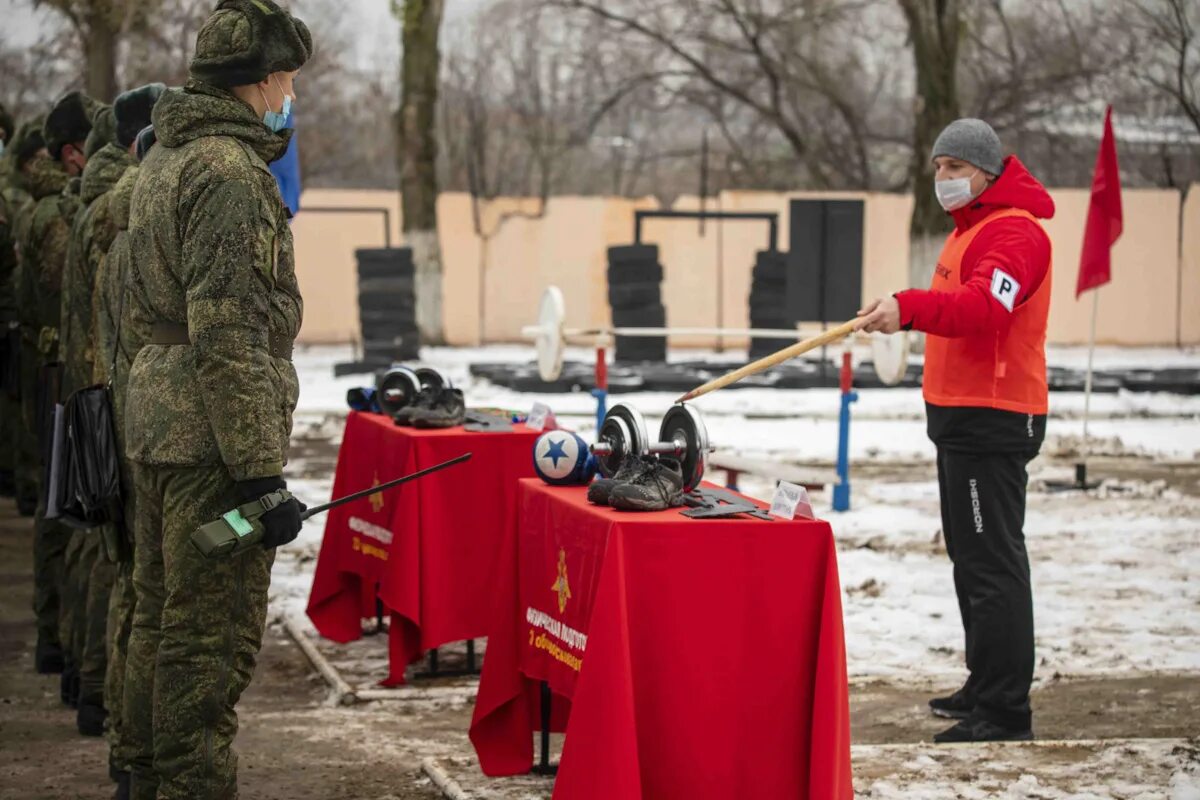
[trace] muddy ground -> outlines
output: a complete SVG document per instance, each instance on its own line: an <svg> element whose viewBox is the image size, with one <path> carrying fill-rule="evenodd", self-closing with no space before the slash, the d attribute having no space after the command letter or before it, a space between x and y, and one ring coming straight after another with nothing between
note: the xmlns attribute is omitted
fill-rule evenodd
<svg viewBox="0 0 1200 800"><path fill-rule="evenodd" d="M434 757L464 784L487 785L477 796L508 797L547 797L551 786L547 780L481 784L465 735L471 712L470 701L426 704L371 703L349 708L329 708L326 687L279 625L269 628L255 680L240 706L241 793L244 798L303 800L354 798L365 800L430 800L441 796L421 770L422 758ZM31 523L17 517L10 501L0 499L0 798L97 800L112 796L106 773L106 747L103 740L80 738L74 730L74 714L59 703L57 676L37 676L31 668L35 634L31 610ZM1034 693L1039 735L1042 739L1183 739L1197 735L1200 717L1200 683L1194 675L1141 674L1115 677L1050 680ZM908 686L856 681L851 694L856 776L860 782L892 774L896 763L913 766L912 751L872 745L900 745L926 740L945 724L926 715L924 704L931 691L948 688L914 682ZM1013 761L1026 771L1084 762L1095 750L1084 747L1026 749ZM452 681L470 694L472 679ZM337 660L338 651L323 643L322 648Z"/></svg>

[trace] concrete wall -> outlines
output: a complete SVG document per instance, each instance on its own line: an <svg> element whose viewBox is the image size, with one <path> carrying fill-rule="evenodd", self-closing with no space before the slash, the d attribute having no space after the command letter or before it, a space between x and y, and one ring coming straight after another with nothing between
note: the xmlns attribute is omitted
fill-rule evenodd
<svg viewBox="0 0 1200 800"><path fill-rule="evenodd" d="M597 326L610 322L606 288L605 247L632 242L634 209L658 207L653 199L554 197L543 207L535 199L503 198L473 208L469 195L448 192L439 198L438 210L444 261L445 323L448 340L455 344L519 340L520 327L533 322L540 293L548 283L564 290L570 326ZM1128 190L1124 194L1124 234L1114 249L1113 282L1100 290L1099 342L1170 345L1200 343L1200 192L1189 192L1185 206L1178 191ZM767 225L755 221L707 222L702 236L696 221L646 220L642 240L658 244L665 271L663 290L669 326L748 327L747 299L754 253L767 245ZM385 237L380 213L328 214L302 211L294 223L299 277L306 301L303 342L344 342L356 339L358 329L354 248L382 246ZM908 228L912 197L877 193L796 193L726 192L706 203L710 210L779 212L779 246L788 247L787 201L805 196L864 201L864 300L886 294L908 285ZM1057 214L1046 226L1053 243L1055 269L1049 338L1052 343L1086 343L1090 321L1091 295L1076 303L1074 289L1088 199L1088 190L1054 190ZM399 200L395 192L312 190L304 193L304 207L388 207L394 245L401 243ZM673 208L698 209L697 197L680 197ZM710 345L711 341L681 338L676 344Z"/></svg>

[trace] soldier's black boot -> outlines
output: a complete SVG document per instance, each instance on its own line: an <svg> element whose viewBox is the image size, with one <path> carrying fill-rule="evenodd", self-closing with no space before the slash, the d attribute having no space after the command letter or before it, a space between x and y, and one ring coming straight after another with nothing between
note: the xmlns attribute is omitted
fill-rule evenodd
<svg viewBox="0 0 1200 800"><path fill-rule="evenodd" d="M20 516L25 517L31 517L35 515L37 507L37 499L36 495L19 492L18 490L16 500L17 509Z"/></svg>
<svg viewBox="0 0 1200 800"><path fill-rule="evenodd" d="M63 704L76 709L78 705L80 686L80 678L77 667L69 663L65 663L60 678L60 696Z"/></svg>
<svg viewBox="0 0 1200 800"><path fill-rule="evenodd" d="M1010 728L999 725L982 717L972 714L948 729L934 736L934 743L956 743L1002 741L1029 741L1035 738L1028 724L1022 728Z"/></svg>
<svg viewBox="0 0 1200 800"><path fill-rule="evenodd" d="M130 800L131 796L131 778L129 772L117 772L115 776L116 784L116 788L113 796L113 800Z"/></svg>
<svg viewBox="0 0 1200 800"><path fill-rule="evenodd" d="M108 713L102 704L97 704L89 700L83 700L78 704L77 721L77 731L83 736L99 737L103 735L105 723Z"/></svg>
<svg viewBox="0 0 1200 800"><path fill-rule="evenodd" d="M620 468L611 478L598 478L588 486L587 498L589 502L597 505L606 506L610 504L611 493L616 486L632 481L653 466L654 460L637 454L631 454L622 460Z"/></svg>
<svg viewBox="0 0 1200 800"><path fill-rule="evenodd" d="M659 511L683 505L683 486L682 467L677 459L666 457L660 457L652 462L651 467L630 482L617 485L611 490L610 505L616 509L630 511Z"/></svg>
<svg viewBox="0 0 1200 800"><path fill-rule="evenodd" d="M462 391L458 389L444 388L438 395L433 406L427 409L419 409L411 414L410 419L412 425L417 428L448 428L463 424L465 420L466 409Z"/></svg>
<svg viewBox="0 0 1200 800"><path fill-rule="evenodd" d="M49 640L45 635L39 634L35 650L35 669L38 674L59 674L63 672L64 666L64 658L61 646L58 642Z"/></svg>
<svg viewBox="0 0 1200 800"><path fill-rule="evenodd" d="M16 486L13 470L0 470L0 497L14 497L16 492Z"/></svg>

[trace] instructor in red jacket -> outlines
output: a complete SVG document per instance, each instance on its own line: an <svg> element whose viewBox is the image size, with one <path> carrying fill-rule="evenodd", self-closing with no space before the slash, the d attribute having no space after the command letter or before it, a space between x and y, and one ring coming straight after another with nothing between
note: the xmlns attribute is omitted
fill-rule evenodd
<svg viewBox="0 0 1200 800"><path fill-rule="evenodd" d="M1015 156L1003 157L999 139L987 122L960 118L938 136L932 152L937 198L956 223L943 248L929 290L906 290L870 304L860 312L861 330L891 333L903 328L927 333L923 388L930 437L936 446L942 525L964 629L968 679L954 695L930 700L932 713L960 721L934 738L938 742L1032 739L1029 693L1035 662L1030 570L1023 531L1028 463L1037 453L1044 438L1047 408L1045 344L1051 287L1051 244L1039 220L1054 216L1054 204L1048 193Z"/></svg>

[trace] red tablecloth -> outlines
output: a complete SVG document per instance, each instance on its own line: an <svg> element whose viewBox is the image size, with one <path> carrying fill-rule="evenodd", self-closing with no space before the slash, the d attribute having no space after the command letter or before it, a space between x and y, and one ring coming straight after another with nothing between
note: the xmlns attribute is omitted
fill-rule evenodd
<svg viewBox="0 0 1200 800"><path fill-rule="evenodd" d="M688 520L675 511L631 515L589 505L583 488L551 488L536 480L520 481L518 524L500 555L493 623L470 735L485 774L506 775L528 772L532 763L532 731L540 726L537 681L549 681L557 717L569 709L565 744L553 797L562 799L691 800L742 798L837 800L852 797L848 695L836 551L829 524L820 521Z"/></svg>
<svg viewBox="0 0 1200 800"><path fill-rule="evenodd" d="M495 562L515 520L517 479L533 474L531 450L538 433L517 424L512 432L466 432L460 427L436 431L397 427L386 416L352 411L348 417L332 488L336 498L436 464L470 451L472 460L399 487L330 510L307 611L318 632L334 641L345 642L361 637L363 618L374 617L376 595L390 612L389 674L383 685L403 684L405 667L428 649L450 642L485 636L490 621Z"/></svg>

